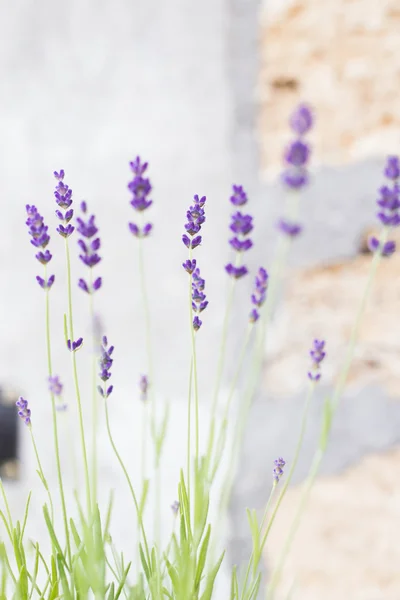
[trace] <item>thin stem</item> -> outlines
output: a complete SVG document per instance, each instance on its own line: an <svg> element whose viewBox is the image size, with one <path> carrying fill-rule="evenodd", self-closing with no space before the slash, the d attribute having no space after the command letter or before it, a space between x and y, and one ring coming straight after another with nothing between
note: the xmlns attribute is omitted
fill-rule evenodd
<svg viewBox="0 0 400 600"><path fill-rule="evenodd" d="M95 322L94 302L93 293L93 269L90 267L90 282L89 287L90 291L89 296L89 312L92 331L92 359L91 364L92 392L92 503L92 510L95 510L97 502L97 482L98 474L97 445L98 423L98 400L96 380L96 352L97 344Z"/></svg>
<svg viewBox="0 0 400 600"><path fill-rule="evenodd" d="M187 490L189 506L190 506L190 494L191 486L190 488L191 474L191 401L192 389L193 367L193 360L191 359L189 380L188 399L187 424Z"/></svg>
<svg viewBox="0 0 400 600"><path fill-rule="evenodd" d="M106 422L107 430L110 442L117 459L121 467L127 481L131 494L139 521L145 547L146 555L149 565L150 563L150 557L147 539L139 506L135 492L133 488L132 483L124 463L117 449L112 435L109 421L109 417L107 400L106 398L104 403L105 407Z"/></svg>
<svg viewBox="0 0 400 600"><path fill-rule="evenodd" d="M226 432L231 404L235 392L238 379L240 375L250 340L251 334L253 327L250 325L247 330L244 342L240 353L238 363L233 378L232 378L227 400L225 407L222 423L216 446L217 451L215 459L215 465L211 473L210 481L213 482L220 464L220 458L224 450L226 442ZM232 458L231 456L230 467L233 468L232 462ZM211 461L211 456L207 458ZM230 469L228 467L228 474Z"/></svg>
<svg viewBox="0 0 400 600"><path fill-rule="evenodd" d="M65 532L67 548L67 552L69 567L72 574L72 563L70 538L64 489L61 466L57 420L57 416L55 402L54 394L50 392L52 411L53 434L54 440L56 461L57 475L60 493L61 505ZM53 373L52 370L51 344L50 327L49 289L46 289L45 296L45 320L46 342L48 369L48 376L51 377ZM44 276L46 282L47 280L47 268L45 264L45 271Z"/></svg>
<svg viewBox="0 0 400 600"><path fill-rule="evenodd" d="M154 388L153 375L154 375L153 366L151 340L151 324L149 304L146 282L143 249L143 239L139 237L138 243L139 267L140 279L145 321L146 340L146 344L148 367L148 374L150 385L150 392Z"/></svg>
<svg viewBox="0 0 400 600"><path fill-rule="evenodd" d="M71 350L72 359L73 375L78 411L82 452L84 464L84 469L86 493L88 516L90 517L92 505L91 500L89 473L87 453L85 437L83 417L81 400L76 361L76 353ZM70 256L68 238L65 239L67 270L68 309L69 325L69 331L71 342L71 345L74 340L73 324L72 305L72 296L71 273Z"/></svg>
<svg viewBox="0 0 400 600"><path fill-rule="evenodd" d="M193 280L192 273L190 273L189 280L189 306L190 328L191 336L192 358L195 404L195 456L196 474L198 470L199 458L199 398L198 387L197 364L196 350L195 333L193 325L193 317L192 294L192 282ZM189 260L191 260L192 254L192 250L190 247L189 254Z"/></svg>
<svg viewBox="0 0 400 600"><path fill-rule="evenodd" d="M50 492L47 481L45 477L39 456L35 440L34 438L32 426L29 426L30 433L33 446L38 466L39 475L48 495L50 507L51 518L51 522L54 527L54 511L53 504Z"/></svg>
<svg viewBox="0 0 400 600"><path fill-rule="evenodd" d="M211 414L211 420L207 451L207 456L211 457L214 443L215 431L216 412L218 403L219 394L222 378L228 333L231 311L232 309L236 284L236 279L232 278L230 282L230 287L227 300L222 329L221 338L215 383L213 395ZM238 268L242 261L242 253L237 253L235 261L235 267Z"/></svg>
<svg viewBox="0 0 400 600"><path fill-rule="evenodd" d="M336 411L347 380L352 361L361 323L372 288L376 273L382 257L379 251L374 254L372 259L366 286L358 309L355 321L352 328L343 366L341 373L332 398L332 407L334 411ZM389 233L389 228L384 228L380 238L381 248L387 240Z"/></svg>
<svg viewBox="0 0 400 600"><path fill-rule="evenodd" d="M280 555L277 566L274 570L272 575L270 584L268 586L266 599L269 600L272 598L272 594L279 581L284 563L301 520L302 515L310 494L314 482L320 466L324 453L319 449L315 456L304 487L301 496L298 508L294 519Z"/></svg>
<svg viewBox="0 0 400 600"><path fill-rule="evenodd" d="M295 451L293 460L288 474L282 488L265 532L263 538L261 546L261 551L264 547L268 536L280 506L288 488L294 472L296 468L298 461L304 438L310 405L315 388L315 383L310 382L309 388L307 394L303 412L300 432Z"/></svg>

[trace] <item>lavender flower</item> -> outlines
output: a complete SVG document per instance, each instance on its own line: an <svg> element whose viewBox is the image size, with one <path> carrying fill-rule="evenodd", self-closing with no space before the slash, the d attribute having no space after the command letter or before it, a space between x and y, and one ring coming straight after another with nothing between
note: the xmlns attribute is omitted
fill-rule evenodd
<svg viewBox="0 0 400 600"><path fill-rule="evenodd" d="M244 252L252 248L253 244L252 240L248 237L253 229L253 217L238 211L232 214L230 228L235 235L229 240L231 247L238 253ZM233 193L230 199L231 203L235 206L242 206L247 203L248 199L247 195L242 186L233 185ZM245 266L240 267L236 266L232 263L228 263L225 267L226 272L232 277L236 279L240 278L247 274L248 270Z"/></svg>
<svg viewBox="0 0 400 600"><path fill-rule="evenodd" d="M200 232L202 224L205 222L205 212L204 207L206 200L205 196L200 198L196 194L194 197L194 204L190 206L187 212L187 222L185 225L185 229L187 234L183 234L182 239L185 246L190 249L194 249L201 244L202 239L201 235L196 235Z"/></svg>
<svg viewBox="0 0 400 600"><path fill-rule="evenodd" d="M72 341L72 343L70 339L67 340L67 345L68 349L72 352L74 352L80 348L82 348L81 347L83 343L83 338L81 337L76 340L77 341Z"/></svg>
<svg viewBox="0 0 400 600"><path fill-rule="evenodd" d="M56 215L61 222L56 230L62 237L67 238L72 234L75 228L69 222L73 216L73 211L70 207L72 203L72 190L63 182L65 174L64 170L60 170L59 172L54 171L54 177L58 180L54 193L57 205L65 212L56 209Z"/></svg>
<svg viewBox="0 0 400 600"><path fill-rule="evenodd" d="M257 275L255 279L255 286L253 294L251 296L251 301L253 305L258 308L253 308L250 314L250 322L256 322L260 316L258 310L265 303L267 291L268 283L268 275L266 270L261 266L258 271Z"/></svg>
<svg viewBox="0 0 400 600"><path fill-rule="evenodd" d="M48 378L49 386L49 391L55 396L59 396L62 394L63 386L61 382L60 381L59 376L51 376Z"/></svg>
<svg viewBox="0 0 400 600"><path fill-rule="evenodd" d="M23 420L26 425L29 426L31 425L31 411L28 406L28 401L20 397L18 401L16 402L16 406L19 408L18 413L19 417Z"/></svg>
<svg viewBox="0 0 400 600"><path fill-rule="evenodd" d="M324 351L325 345L325 341L315 339L313 343L313 347L310 351L310 355L312 360L312 365L310 371L308 372L308 376L310 380L316 382L320 380L321 376L320 369L320 365L324 358L326 354Z"/></svg>
<svg viewBox="0 0 400 600"><path fill-rule="evenodd" d="M95 223L95 215L91 215L88 219L77 218L77 232L87 240L81 238L78 240L78 244L82 253L79 257L83 263L91 269L101 261L101 258L98 253L101 245L100 237L94 237L98 234L98 229ZM82 277L78 281L78 286L84 291L89 294L92 294L100 288L102 284L102 278L98 276L90 285ZM87 212L87 203L83 201L80 207L84 216Z"/></svg>
<svg viewBox="0 0 400 600"><path fill-rule="evenodd" d="M201 276L199 267L195 269L192 273L192 308L195 313L200 313L204 311L208 306L208 302L206 299L206 295L204 291L205 287L205 280ZM198 331L203 323L197 315L193 318L193 327L195 331Z"/></svg>
<svg viewBox="0 0 400 600"><path fill-rule="evenodd" d="M138 155L134 161L130 162L130 166L134 176L132 181L128 183L128 188L132 194L132 198L130 203L133 208L140 213L146 210L152 205L153 201L149 197L152 187L149 179L143 177L148 167L148 162L142 162ZM134 223L129 223L129 229L135 237L148 237L152 231L153 225L148 223L141 227Z"/></svg>
<svg viewBox="0 0 400 600"><path fill-rule="evenodd" d="M307 168L311 152L310 146L304 141L303 136L312 128L313 122L313 116L309 107L301 103L295 110L290 117L289 122L291 128L296 137L286 148L284 152L284 159L285 167L282 176L282 180L285 186L294 191L300 191L308 184L309 178ZM293 238L300 234L302 227L297 223L291 222L282 218L278 224L278 228L283 234Z"/></svg>
<svg viewBox="0 0 400 600"><path fill-rule="evenodd" d="M48 228L44 223L43 217L39 213L35 205L26 205L27 219L26 223L31 238L31 244L36 248L42 249L34 256L45 268L45 272L46 274L46 266L52 258L50 251L46 248L50 240L50 236L48 234ZM45 279L39 276L35 277L42 289L50 289L54 282L56 276L52 275L48 278L45 274Z"/></svg>
<svg viewBox="0 0 400 600"><path fill-rule="evenodd" d="M385 177L389 180L389 184L380 188L377 202L379 209L377 217L383 226L389 228L400 226L400 215L399 211L400 207L400 165L398 156L388 156L384 171ZM378 238L372 236L369 240L368 244L371 251L375 252L379 251L382 256L389 256L395 252L397 244L393 241L388 241L382 245Z"/></svg>
<svg viewBox="0 0 400 600"><path fill-rule="evenodd" d="M57 398L58 401L55 407L57 411L65 411L67 408L67 404L61 402L61 397L63 389L63 385L60 380L59 376L50 376L48 379L50 393Z"/></svg>
<svg viewBox="0 0 400 600"><path fill-rule="evenodd" d="M139 386L141 397L141 399L144 403L147 399L147 394L149 385L148 378L146 375L142 375L139 381Z"/></svg>
<svg viewBox="0 0 400 600"><path fill-rule="evenodd" d="M246 266L235 267L233 264L229 264L225 266L225 268L226 272L231 276L236 279L238 279L244 276L248 273L248 270Z"/></svg>
<svg viewBox="0 0 400 600"><path fill-rule="evenodd" d="M100 379L104 382L104 389L99 384L98 391L102 397L107 398L111 394L113 390L113 386L111 384L106 390L106 382L110 379L111 375L110 369L111 369L113 362L111 356L114 350L114 346L108 347L108 341L106 336L103 336L102 340L101 353L101 357L99 363L100 367L100 371L99 375Z"/></svg>
<svg viewBox="0 0 400 600"><path fill-rule="evenodd" d="M274 485L278 484L284 472L283 470L286 464L285 460L281 457L280 457L274 461L275 468L274 466L273 473Z"/></svg>
<svg viewBox="0 0 400 600"><path fill-rule="evenodd" d="M247 203L248 199L247 195L242 186L233 185L232 187L233 191L232 195L230 198L231 203L235 206L241 206Z"/></svg>
<svg viewBox="0 0 400 600"><path fill-rule="evenodd" d="M171 509L174 515L176 516L178 514L180 507L180 505L179 501L174 501L171 506Z"/></svg>
<svg viewBox="0 0 400 600"><path fill-rule="evenodd" d="M282 219L278 222L277 227L281 232L289 237L294 238L298 236L302 231L302 226L298 223L292 222L286 219Z"/></svg>

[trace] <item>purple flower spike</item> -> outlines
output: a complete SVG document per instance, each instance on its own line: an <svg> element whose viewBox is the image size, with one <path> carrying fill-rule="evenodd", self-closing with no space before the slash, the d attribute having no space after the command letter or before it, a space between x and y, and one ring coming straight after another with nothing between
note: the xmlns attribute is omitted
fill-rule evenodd
<svg viewBox="0 0 400 600"><path fill-rule="evenodd" d="M60 173L54 172L54 175L58 182L56 186L54 194L57 203L59 207L63 209L67 209L71 206L72 202L72 190L66 185L65 185L63 181L65 174L64 170L60 170Z"/></svg>
<svg viewBox="0 0 400 600"><path fill-rule="evenodd" d="M49 391L55 396L59 396L62 394L63 386L61 382L60 381L59 376L51 376L48 378L49 386Z"/></svg>
<svg viewBox="0 0 400 600"><path fill-rule="evenodd" d="M236 252L245 252L252 248L253 244L252 240L248 237L253 229L253 217L238 211L232 214L231 219L230 229L235 235L229 241L229 243ZM235 206L241 206L248 202L247 195L242 186L233 185L233 194L230 198L231 203ZM231 263L225 267L227 273L236 279L244 276L247 272L247 267L235 268Z"/></svg>
<svg viewBox="0 0 400 600"><path fill-rule="evenodd" d="M273 477L275 486L277 484L278 484L284 472L283 470L286 464L285 460L281 457L280 457L274 461Z"/></svg>
<svg viewBox="0 0 400 600"><path fill-rule="evenodd" d="M81 337L74 341L73 340L72 344L70 339L67 340L67 345L68 349L72 352L74 352L80 348L82 348L81 347L83 343L83 338Z"/></svg>
<svg viewBox="0 0 400 600"><path fill-rule="evenodd" d="M312 363L311 369L308 374L309 379L315 382L319 381L321 377L320 369L320 365L326 355L324 351L325 345L325 341L315 339L313 343L313 347L310 352Z"/></svg>
<svg viewBox="0 0 400 600"><path fill-rule="evenodd" d="M20 397L18 401L17 400L16 405L18 408L18 414L20 418L24 421L25 425L30 426L31 424L31 411L28 406L28 401Z"/></svg>
<svg viewBox="0 0 400 600"><path fill-rule="evenodd" d="M399 159L395 156L389 156L384 170L384 174L390 182L390 187L386 185L380 188L377 203L380 210L376 216L385 227L396 227L400 225L400 216L399 212L400 206L400 187L399 182L400 174Z"/></svg>
<svg viewBox="0 0 400 600"><path fill-rule="evenodd" d="M251 303L257 308L253 308L250 314L249 318L250 322L255 323L259 317L259 313L258 309L265 303L267 291L268 283L268 275L266 270L261 266L258 271L257 275L255 279L255 285L253 294L251 296Z"/></svg>
<svg viewBox="0 0 400 600"><path fill-rule="evenodd" d="M199 268L193 268L196 266L196 262L197 261L193 260L191 266L193 267L192 276L192 308L194 312L199 313L203 312L208 306L208 302L206 299L206 295L204 291L205 287L205 280L201 276ZM200 319L195 317L193 321L193 326L196 331L199 329L202 323Z"/></svg>
<svg viewBox="0 0 400 600"><path fill-rule="evenodd" d="M225 266L226 273L236 279L240 279L248 273L248 271L247 267L243 266L239 267L236 267L231 263Z"/></svg>
<svg viewBox="0 0 400 600"><path fill-rule="evenodd" d="M310 155L310 147L301 137L311 129L313 122L313 118L310 109L304 105L300 105L293 113L290 118L290 125L293 132L297 135L297 139L294 140L286 147L284 155L285 169L282 175L282 181L286 187L295 191L300 190L308 184L308 178L307 165Z"/></svg>
<svg viewBox="0 0 400 600"><path fill-rule="evenodd" d="M103 336L102 340L101 351L101 357L99 361L100 370L99 377L104 383L110 379L111 375L111 368L113 363L113 359L111 357L115 346L108 347L108 341L106 336ZM102 397L106 398L112 393L113 389L112 385L107 388L105 386L98 386L98 390Z"/></svg>
<svg viewBox="0 0 400 600"><path fill-rule="evenodd" d="M140 377L139 383L140 397L143 402L147 401L148 395L147 396L148 392L149 383L148 378L145 374Z"/></svg>
<svg viewBox="0 0 400 600"><path fill-rule="evenodd" d="M130 202L131 205L136 211L141 212L148 209L152 205L153 201L149 197L152 190L152 187L149 179L143 177L144 174L148 166L148 162L142 162L138 155L135 160L130 163L130 166L134 176L133 180L128 184L128 188L132 194L132 198ZM149 235L151 228L151 224L149 224L141 231L133 225L133 230L130 223L130 229L132 233L138 237L146 237Z"/></svg>
<svg viewBox="0 0 400 600"><path fill-rule="evenodd" d="M27 219L26 224L28 227L31 238L31 242L35 247L44 249L48 244L50 240L50 236L47 234L48 228L44 223L43 217L39 213L35 205L26 205Z"/></svg>
<svg viewBox="0 0 400 600"><path fill-rule="evenodd" d="M83 238L78 239L78 244L82 252L79 256L81 260L87 267L92 268L96 266L101 260L101 256L97 253L101 246L101 242L99 237L94 237L98 234L98 229L95 223L95 215L91 215L88 219L77 218L77 231ZM92 294L99 289L100 289L102 280L99 278L95 280L92 286L89 286L84 279L79 279L78 286L87 293ZM81 202L81 209L84 208L83 215L86 215L87 211L87 202Z"/></svg>
<svg viewBox="0 0 400 600"><path fill-rule="evenodd" d="M277 227L280 231L280 232L289 237L294 238L301 234L303 228L302 227L299 223L291 222L285 219L282 219L278 222Z"/></svg>
<svg viewBox="0 0 400 600"><path fill-rule="evenodd" d="M231 203L235 206L241 206L247 203L248 199L247 195L242 186L232 185L233 192L230 198Z"/></svg>
<svg viewBox="0 0 400 600"><path fill-rule="evenodd" d="M194 204L189 209L186 214L187 218L187 223L184 225L186 232L189 236L185 234L182 236L182 240L185 246L190 249L194 249L201 243L202 239L200 235L196 235L200 232L202 225L206 220L204 207L206 200L205 196L200 198L197 194L194 197Z"/></svg>
<svg viewBox="0 0 400 600"><path fill-rule="evenodd" d="M308 132L312 128L313 124L313 115L311 110L308 106L304 104L300 104L295 110L292 114L290 118L290 126L293 132L298 135L301 136Z"/></svg>

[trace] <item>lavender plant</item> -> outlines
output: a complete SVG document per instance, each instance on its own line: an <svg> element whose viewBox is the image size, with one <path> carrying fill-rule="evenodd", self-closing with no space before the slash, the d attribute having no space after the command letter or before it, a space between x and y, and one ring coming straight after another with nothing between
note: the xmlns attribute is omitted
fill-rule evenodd
<svg viewBox="0 0 400 600"><path fill-rule="evenodd" d="M231 218L229 243L236 257L224 267L230 283L222 329L206 451L200 454L199 392L196 338L207 325L202 313L207 309L206 281L192 252L202 243L201 229L206 224L206 197L196 195L186 214L187 219L182 241L189 255L182 265L188 277L188 335L191 347L187 412L187 453L177 483L177 498L172 504L173 526L166 546L160 542L159 504L162 500L159 480L162 451L168 422L167 408L159 427L156 422L154 408L156 394L152 358L150 312L146 286L143 241L153 232L153 225L143 218L153 201L149 198L153 187L145 175L149 164L138 157L130 163L133 178L128 187L132 197L130 202L140 222L129 222L129 230L139 243L139 273L146 327L146 374L138 375L136 391L143 407L141 473L141 490L137 492L114 438L109 415L115 395L111 384L114 349L103 332L99 335L93 299L103 284L103 277L92 275L100 260L100 241L94 215L87 217L87 202L80 203L81 215L73 226L72 190L64 183L65 171L55 172L58 233L65 240L67 295L64 333L66 348L70 352L77 410L86 504L84 510L80 493L75 492L76 510L66 503L61 459L65 450L59 443L58 427L61 414L66 408L60 376L53 372L49 296L56 277L47 271L51 259L49 230L35 206L26 205L28 231L44 271L35 278L45 295L45 337L58 490L50 489L43 469L35 439L35 416L27 399L20 397L16 404L19 417L29 432L37 464L37 473L46 493L43 516L49 534L50 550L46 555L38 542L26 539L25 532L29 514L30 494L21 520L14 521L4 485L0 482L3 506L0 510L6 541L0 541L0 599L83 600L87 598L115 600L123 596L131 600L212 600L215 596L215 583L225 553L215 557L215 548L220 536L220 525L228 506L236 464L247 418L261 366L264 345L274 301L291 244L303 229L297 218L300 193L309 181L308 165L311 149L305 137L315 122L311 110L303 104L292 113L289 124L296 137L285 150L282 181L289 195L285 213L278 223L279 238L275 261L269 268L259 267L247 307L243 311L243 323L247 322L247 328L225 401L221 403L221 384L225 360L226 342L235 287L250 271L243 261L244 253L252 248L253 217L242 212L249 199L242 186L234 185L229 201L236 208ZM395 243L390 237L392 229L400 224L400 167L398 157L389 156L384 171L387 184L379 190L377 218L382 226L380 237L371 237L370 246L373 253L370 272L354 323L336 386L325 400L320 439L290 532L283 544L277 567L267 582L267 598L274 598L284 564L326 449L334 417L342 396L357 340L360 324L380 261L396 251ZM296 448L291 461L278 456L272 465L271 486L261 521L254 510L247 511L253 551L242 572L234 566L231 579L230 600L256 600L263 584L260 565L263 551L298 462L314 392L322 377L326 351L326 340L317 339L312 342L310 368L304 374L308 385ZM132 499L137 531L131 527L136 550L136 561L128 561L115 548L110 531L112 496L106 512L100 510L97 500L97 415L100 402L104 404L105 424L110 444ZM69 240L76 228L80 259L89 275L78 279L78 286L89 299L89 310L92 329L92 414L91 477L77 365L77 351L83 346L83 337L75 337L72 301L72 275ZM154 539L147 533L143 517L151 480L146 448L148 432L154 445L154 474L156 501ZM222 491L218 499L219 521L211 524L209 511L216 476L225 453L229 458ZM242 392L238 394L238 382L248 353L251 357L251 367ZM232 405L238 395L238 420L232 421ZM228 430L234 435L232 445L227 444ZM150 428L147 418L147 405L151 408ZM217 420L217 408L222 408L222 420ZM62 519L61 529L57 517L60 511ZM126 516L127 528L132 520Z"/></svg>

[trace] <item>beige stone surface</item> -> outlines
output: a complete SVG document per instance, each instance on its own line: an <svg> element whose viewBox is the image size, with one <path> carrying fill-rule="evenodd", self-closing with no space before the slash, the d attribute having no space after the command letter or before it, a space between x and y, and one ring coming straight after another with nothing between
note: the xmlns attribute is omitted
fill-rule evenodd
<svg viewBox="0 0 400 600"><path fill-rule="evenodd" d="M258 127L262 156L262 167L265 173L275 173L281 162L282 152L282 140L290 136L287 124L288 116L298 101L306 101L316 108L318 123L312 138L315 163L340 164L398 151L400 146L400 104L398 100L400 77L400 4L398 0L284 0L265 0L261 14L260 41L261 63L258 92L259 110Z"/></svg>
<svg viewBox="0 0 400 600"><path fill-rule="evenodd" d="M400 520L400 480L397 475L400 463L400 449L381 454L367 457L357 466L351 468L341 475L319 479L313 489L306 511L282 574L281 583L275 600L284 600L289 587L295 582L295 600L398 600L400 596L400 546L399 542ZM266 548L266 559L269 570L276 565L281 547L297 507L301 491L300 487L289 490L279 511Z"/></svg>
<svg viewBox="0 0 400 600"><path fill-rule="evenodd" d="M309 350L314 338L327 339L327 355L322 368L324 382L328 385L335 381L343 363L346 349L368 278L371 261L371 254L360 254L345 262L329 264L294 272L288 275L283 299L267 335L267 352L262 385L275 396L289 396L304 389L307 384L306 373L309 367ZM378 384L385 388L388 394L396 398L400 397L400 257L398 252L391 257L382 259L373 284L372 291L361 323L353 362L348 377L348 392L356 393L368 384Z"/></svg>

